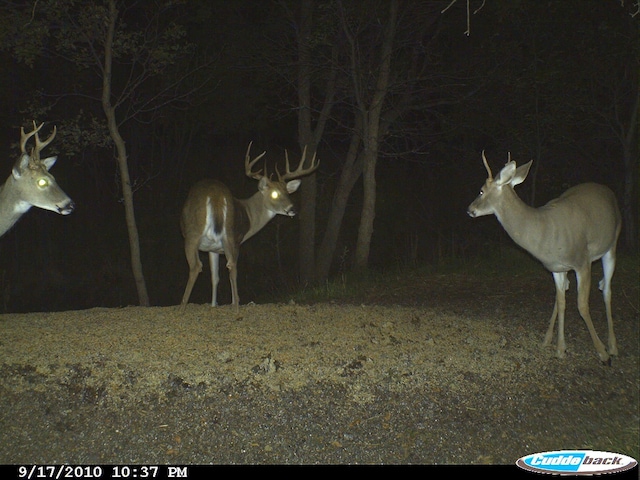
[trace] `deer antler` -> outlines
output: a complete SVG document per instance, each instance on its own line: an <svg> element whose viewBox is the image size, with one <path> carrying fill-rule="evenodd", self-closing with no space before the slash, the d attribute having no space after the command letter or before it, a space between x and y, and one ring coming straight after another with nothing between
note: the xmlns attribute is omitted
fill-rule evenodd
<svg viewBox="0 0 640 480"><path fill-rule="evenodd" d="M311 165L307 168L303 168L305 162L307 146L305 146L303 150L302 156L297 169L292 172L290 169L289 159L288 157L288 153L285 149L285 155L286 171L284 175L280 175L276 168L276 172L281 182L302 177L311 173L317 169L320 161L316 162L316 156L315 152L311 161Z"/></svg>
<svg viewBox="0 0 640 480"><path fill-rule="evenodd" d="M266 175L266 165L264 171L265 169L264 175L262 170L256 171L258 172L253 172L252 169L253 165L267 153L265 151L254 159L251 161L250 155L250 151L252 144L252 140L248 146L247 152L245 158L245 172L248 177L260 180L259 179Z"/></svg>
<svg viewBox="0 0 640 480"><path fill-rule="evenodd" d="M49 137L43 142L41 142L38 134L37 132L35 136L36 144L36 151L39 152L52 142L56 135L57 131L57 129L55 125L54 126L53 131Z"/></svg>
<svg viewBox="0 0 640 480"><path fill-rule="evenodd" d="M56 126L55 125L52 133L44 142L40 140L38 133L40 129L44 126L44 122L39 126L37 126L35 121L33 121L34 130L26 134L23 127L21 127L21 139L20 146L22 154L27 154L26 147L26 143L31 137L35 135L35 146L32 152L32 160L39 160L39 154L41 150L51 143L55 136L57 132Z"/></svg>
<svg viewBox="0 0 640 480"><path fill-rule="evenodd" d="M28 133L25 133L24 127L21 127L21 140L20 145L21 151L23 154L27 154L26 148L26 144L29 139L33 136L41 129L44 124L44 123L40 125L41 126L36 128L35 120L34 122L34 130Z"/></svg>
<svg viewBox="0 0 640 480"><path fill-rule="evenodd" d="M484 149L482 152L482 156L483 162L488 173L488 179L493 179L491 170L488 164L487 160L485 156Z"/></svg>

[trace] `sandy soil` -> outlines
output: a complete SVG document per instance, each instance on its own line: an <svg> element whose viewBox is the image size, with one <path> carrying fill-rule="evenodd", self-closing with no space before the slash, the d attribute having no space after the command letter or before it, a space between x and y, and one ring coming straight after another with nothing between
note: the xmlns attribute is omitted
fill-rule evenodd
<svg viewBox="0 0 640 480"><path fill-rule="evenodd" d="M428 275L394 279L363 297L334 303L243 305L238 319L232 308L190 304L183 316L176 307L97 309L52 313L0 315L0 463L143 464L351 463L508 464L531 452L573 448L613 451L639 458L639 382L638 283L633 281L614 287L614 309L620 354L609 367L600 362L575 307L575 288L568 294L567 358L560 360L541 345L553 301L553 285L547 274L486 281L458 275ZM596 328L606 344L604 308L595 288L590 300Z"/></svg>

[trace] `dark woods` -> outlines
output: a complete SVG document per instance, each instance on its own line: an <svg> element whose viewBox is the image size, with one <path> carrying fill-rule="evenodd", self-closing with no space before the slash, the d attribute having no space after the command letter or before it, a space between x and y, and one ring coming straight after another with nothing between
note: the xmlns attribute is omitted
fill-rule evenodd
<svg viewBox="0 0 640 480"><path fill-rule="evenodd" d="M48 149L59 158L51 173L77 206L73 214L64 218L33 207L0 241L0 311L44 311L139 304L142 281L151 305L178 305L189 274L178 219L189 188L201 178L217 178L227 184L237 198L254 194L256 183L245 177L243 158L249 141L283 172L285 148L296 158L307 144L309 158L316 152L322 164L292 198L300 214L294 218L277 217L241 248L238 280L243 302L272 298L354 271L411 267L490 255L509 243L496 219L471 221L465 212L485 178L481 150L496 171L511 157L519 164L534 160L531 173L517 191L527 203L539 206L576 183L595 180L614 189L624 217L619 250L633 252L637 246L638 102L638 16L630 2L587 0L495 2L472 2L468 36L466 2L444 2L304 0L270 2L193 0L172 2L100 0L89 9L76 0L0 5L2 47L0 145L4 181L19 154L20 127L44 121L48 132L55 124L58 136ZM191 296L191 302L208 303L211 293L207 265ZM231 303L228 282L223 268L218 302Z"/></svg>

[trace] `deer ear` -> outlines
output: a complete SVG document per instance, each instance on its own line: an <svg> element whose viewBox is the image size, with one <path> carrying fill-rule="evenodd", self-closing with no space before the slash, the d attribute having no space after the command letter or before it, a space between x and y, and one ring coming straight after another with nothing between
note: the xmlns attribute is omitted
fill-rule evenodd
<svg viewBox="0 0 640 480"><path fill-rule="evenodd" d="M43 160L42 161L47 171L54 165L57 159L57 156L52 156L54 157L48 157Z"/></svg>
<svg viewBox="0 0 640 480"><path fill-rule="evenodd" d="M288 182L287 182L286 186L288 194L294 193L299 188L301 181L302 180L297 179L296 180L292 180Z"/></svg>
<svg viewBox="0 0 640 480"><path fill-rule="evenodd" d="M259 191L263 192L264 190L268 188L268 179L266 176L262 176L259 181L258 187Z"/></svg>
<svg viewBox="0 0 640 480"><path fill-rule="evenodd" d="M523 182L526 178L529 172L533 159L531 161L517 168L515 172L514 176L511 182L512 186L515 186Z"/></svg>
<svg viewBox="0 0 640 480"><path fill-rule="evenodd" d="M507 184L511 182L514 176L516 170L516 166L515 162L510 161L504 166L496 177L495 182L498 186L502 186Z"/></svg>
<svg viewBox="0 0 640 480"><path fill-rule="evenodd" d="M26 155L21 155L21 157L15 163L13 168L12 173L15 178L19 178L21 177L23 172L28 166L29 160L29 156L25 154Z"/></svg>

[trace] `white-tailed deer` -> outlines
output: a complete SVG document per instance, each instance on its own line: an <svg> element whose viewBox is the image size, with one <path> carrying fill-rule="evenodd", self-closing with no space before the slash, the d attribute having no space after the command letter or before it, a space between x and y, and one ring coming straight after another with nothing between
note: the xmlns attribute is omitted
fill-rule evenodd
<svg viewBox="0 0 640 480"><path fill-rule="evenodd" d="M291 171L288 156L285 151L286 171L282 176L275 168L279 180L271 180L267 174L266 169L255 172L251 170L255 164L266 152L251 160L250 155L251 143L249 143L245 159L245 174L251 178L258 180L258 191L248 199L236 199L224 184L216 180L206 179L197 183L191 188L182 211L181 228L185 241L185 252L189 266L189 276L180 307L185 308L196 280L202 269L202 264L199 257L199 251L208 252L210 263L212 282L212 306L217 306L217 295L219 255L224 254L227 260L232 294L232 304L239 310L239 299L237 285L237 263L240 245L259 231L277 214L294 217L295 210L289 195L297 190L300 184L299 178L312 173L319 165L314 154L309 167L305 168L306 146L297 170Z"/></svg>
<svg viewBox="0 0 640 480"><path fill-rule="evenodd" d="M0 236L7 232L18 220L25 213L33 206L52 211L64 215L70 214L74 209L74 203L60 188L57 184L54 177L48 172L55 162L57 157L40 158L40 153L54 138L56 134L55 126L53 132L45 141L41 141L38 134L44 123L37 127L33 121L34 130L26 134L22 127L20 144L21 154L13 168L11 175L0 188ZM35 145L29 154L25 145L31 137L35 137Z"/></svg>
<svg viewBox="0 0 640 480"><path fill-rule="evenodd" d="M600 359L604 362L610 361L609 355L618 355L611 309L611 280L615 269L617 240L621 229L621 216L614 193L608 187L593 183L585 183L570 188L559 197L539 208L533 208L525 204L514 191L514 187L524 181L533 161L519 167L510 158L494 180L483 151L482 156L488 177L478 196L468 207L468 214L472 217L494 214L512 239L536 258L553 274L556 290L555 304L543 345L551 344L556 316L558 324L557 357L564 357L566 347L564 333L565 305L565 292L569 287L568 272L574 270L576 274L578 295L578 309L586 324ZM595 331L589 309L589 297L591 282L591 264L598 259L602 259L603 277L598 286L603 293L608 323L608 353Z"/></svg>

